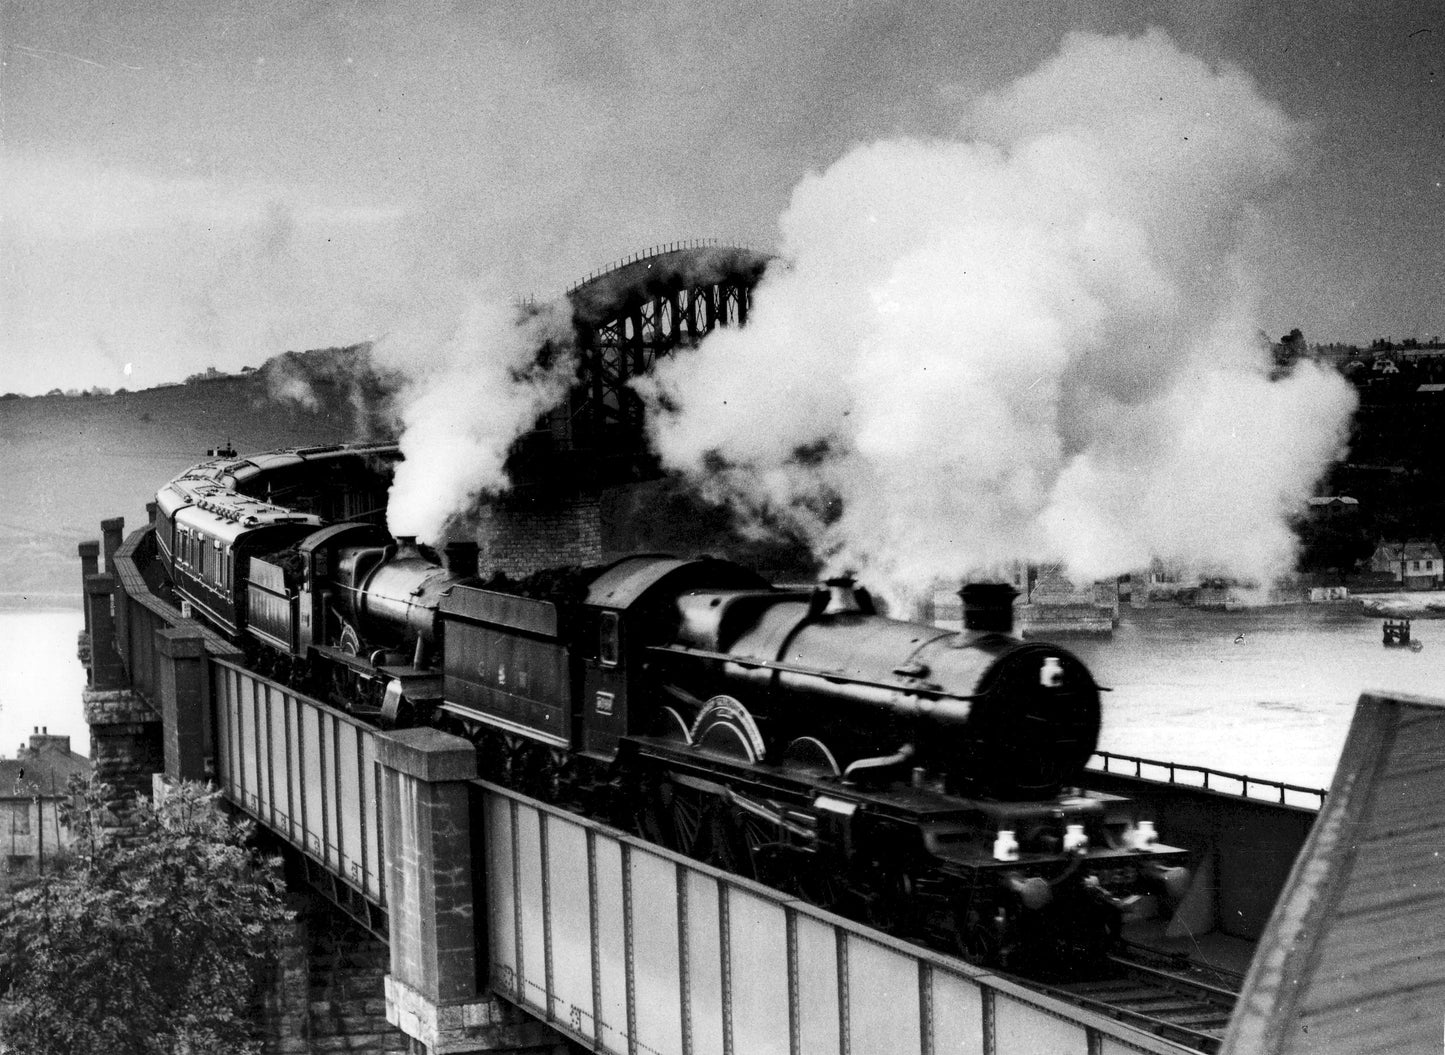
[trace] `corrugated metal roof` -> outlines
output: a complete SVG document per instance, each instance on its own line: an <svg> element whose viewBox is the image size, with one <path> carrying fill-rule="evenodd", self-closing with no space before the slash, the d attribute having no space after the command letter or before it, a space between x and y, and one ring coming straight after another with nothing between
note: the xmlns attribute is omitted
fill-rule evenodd
<svg viewBox="0 0 1445 1055"><path fill-rule="evenodd" d="M1445 790L1445 702L1367 694L1360 699L1332 789L1264 933L1222 1051L1236 1055L1433 1052L1441 1050L1445 1018Z"/></svg>

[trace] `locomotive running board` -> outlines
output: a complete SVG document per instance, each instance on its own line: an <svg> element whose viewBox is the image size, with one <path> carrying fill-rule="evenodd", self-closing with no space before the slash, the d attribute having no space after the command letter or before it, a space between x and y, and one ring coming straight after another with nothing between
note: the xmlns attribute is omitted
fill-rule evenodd
<svg viewBox="0 0 1445 1055"><path fill-rule="evenodd" d="M568 738L540 731L531 726L474 710L453 702L448 701L442 703L438 709L464 719L493 727L502 731L521 736L555 747L570 749L572 745Z"/></svg>
<svg viewBox="0 0 1445 1055"><path fill-rule="evenodd" d="M950 699L967 702L982 698L981 694L964 694L949 692L929 683L918 681L891 682L865 678L847 672L810 667L767 660L741 657L731 654L679 646L648 646L647 651L658 654L712 660L750 669L761 669L815 678L835 684L841 683L862 685L912 695L941 699Z"/></svg>

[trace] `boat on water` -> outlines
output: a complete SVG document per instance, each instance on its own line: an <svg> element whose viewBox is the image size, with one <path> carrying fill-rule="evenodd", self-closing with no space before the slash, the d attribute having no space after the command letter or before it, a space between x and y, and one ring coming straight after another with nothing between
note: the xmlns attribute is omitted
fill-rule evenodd
<svg viewBox="0 0 1445 1055"><path fill-rule="evenodd" d="M1423 643L1411 636L1411 620L1403 617L1398 619L1385 619L1382 628L1382 645L1387 648L1406 648L1415 652L1423 650Z"/></svg>

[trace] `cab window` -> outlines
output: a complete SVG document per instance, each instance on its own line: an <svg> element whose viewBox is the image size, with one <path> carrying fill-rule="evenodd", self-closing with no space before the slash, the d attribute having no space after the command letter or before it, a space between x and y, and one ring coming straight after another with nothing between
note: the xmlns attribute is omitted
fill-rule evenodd
<svg viewBox="0 0 1445 1055"><path fill-rule="evenodd" d="M598 654L600 663L605 666L615 666L619 663L620 647L619 616L617 612L604 612L600 614L599 627Z"/></svg>

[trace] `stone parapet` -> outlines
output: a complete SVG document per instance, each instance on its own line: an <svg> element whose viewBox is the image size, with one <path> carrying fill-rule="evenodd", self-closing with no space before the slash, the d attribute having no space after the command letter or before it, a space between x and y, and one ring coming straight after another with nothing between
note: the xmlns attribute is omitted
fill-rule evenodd
<svg viewBox="0 0 1445 1055"><path fill-rule="evenodd" d="M86 610L86 623L91 633L91 653L89 669L89 682L95 689L108 690L126 687L130 683L116 645L115 634L116 624L114 606L115 577L107 572L86 576L84 602Z"/></svg>
<svg viewBox="0 0 1445 1055"><path fill-rule="evenodd" d="M105 571L115 573L115 555L121 544L124 532L124 518L118 517L101 521L102 538L105 560Z"/></svg>
<svg viewBox="0 0 1445 1055"><path fill-rule="evenodd" d="M422 727L396 731L377 739L377 760L384 767L429 783L472 780L479 775L475 748L468 741L433 728Z"/></svg>
<svg viewBox="0 0 1445 1055"><path fill-rule="evenodd" d="M176 780L205 780L204 712L206 691L205 637L197 630L186 627L155 631L156 687L164 723L164 760L166 776Z"/></svg>
<svg viewBox="0 0 1445 1055"><path fill-rule="evenodd" d="M82 571L82 588L89 577L98 573L100 545L98 540L88 540L78 544L78 553L81 561ZM86 646L86 657L84 663L89 667L89 653L88 636L90 629L90 618L89 607L83 602L82 606L85 622Z"/></svg>

